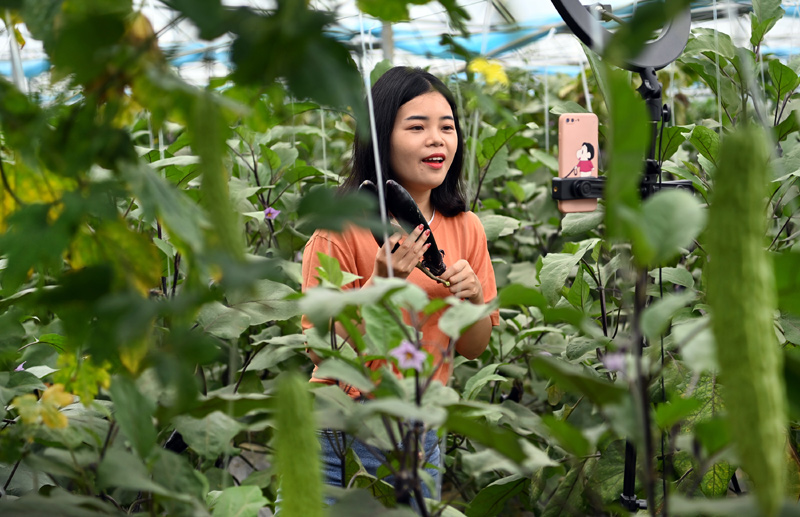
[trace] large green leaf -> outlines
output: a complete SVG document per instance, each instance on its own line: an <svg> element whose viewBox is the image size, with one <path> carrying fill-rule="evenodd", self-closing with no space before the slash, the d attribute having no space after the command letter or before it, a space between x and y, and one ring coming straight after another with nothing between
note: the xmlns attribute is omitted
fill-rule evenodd
<svg viewBox="0 0 800 517"><path fill-rule="evenodd" d="M464 388L463 397L468 400L476 399L475 398L483 387L490 382L497 381L502 382L506 380L506 378L500 375L494 374L498 366L497 364L491 364L484 367L476 374L468 380Z"/></svg>
<svg viewBox="0 0 800 517"><path fill-rule="evenodd" d="M585 396L597 404L602 405L621 401L628 393L627 389L609 382L600 377L597 373L578 366L569 364L551 357L540 356L533 358L533 368L544 376L551 379L563 388Z"/></svg>
<svg viewBox="0 0 800 517"><path fill-rule="evenodd" d="M541 285L542 293L551 305L555 305L561 297L561 290L572 270L589 250L593 248L597 243L599 239L591 239L586 241L573 253L549 253L544 257L540 274Z"/></svg>
<svg viewBox="0 0 800 517"><path fill-rule="evenodd" d="M155 409L155 404L144 396L138 389L136 385L131 379L121 376L116 376L112 381L110 390L114 406L114 417L120 428L142 458L147 458L156 441L156 430L153 424L153 416Z"/></svg>
<svg viewBox="0 0 800 517"><path fill-rule="evenodd" d="M479 216L488 240L492 241L500 237L511 235L519 228L521 222L517 219L512 217L494 214L489 214L481 213Z"/></svg>
<svg viewBox="0 0 800 517"><path fill-rule="evenodd" d="M713 130L701 125L696 125L692 131L689 140L694 146L700 154L716 165L719 156L720 142L719 135Z"/></svg>
<svg viewBox="0 0 800 517"><path fill-rule="evenodd" d="M256 517L261 509L269 502L262 494L260 489L255 486L235 486L226 488L219 496L216 500L213 511L212 517Z"/></svg>
<svg viewBox="0 0 800 517"><path fill-rule="evenodd" d="M16 515L23 515L27 517L52 517L56 515L60 517L86 517L109 516L120 516L119 510L110 504L100 500L99 498L74 494L60 488L55 488L45 494L33 491L18 499L7 497L0 498L0 513L11 516Z"/></svg>
<svg viewBox="0 0 800 517"><path fill-rule="evenodd" d="M633 231L628 227L638 220L639 194L639 187L644 167L644 155L651 133L651 127L648 122L643 101L635 95L627 75L622 72L610 69L601 63L597 72L607 87L606 102L609 107L611 120L609 126L610 131L608 135L610 156L607 172L607 179L604 191L606 199L606 227L610 238L631 240Z"/></svg>
<svg viewBox="0 0 800 517"><path fill-rule="evenodd" d="M760 45L764 37L784 15L786 13L781 6L781 0L753 0L753 12L751 15L751 36L750 41L752 46L756 47Z"/></svg>
<svg viewBox="0 0 800 517"><path fill-rule="evenodd" d="M240 423L220 411L215 411L200 420L189 416L177 416L173 420L176 430L181 433L184 441L198 454L209 459L215 459L222 454L232 454L236 450L232 445L232 440L243 428Z"/></svg>
<svg viewBox="0 0 800 517"><path fill-rule="evenodd" d="M323 379L333 379L338 381L345 385L351 385L363 393L370 393L374 388L374 383L367 377L353 366L345 362L335 358L331 358L320 363L314 374L316 378Z"/></svg>
<svg viewBox="0 0 800 517"><path fill-rule="evenodd" d="M642 207L642 218L637 224L639 228L638 236L633 241L634 256L639 265L658 265L670 260L676 256L684 249L690 246L705 226L706 213L697 199L684 190L669 190L658 193L644 203Z"/></svg>
<svg viewBox="0 0 800 517"><path fill-rule="evenodd" d="M224 339L236 339L250 326L251 320L250 316L243 311L233 308L228 307L219 302L214 301L203 306L198 315L198 323L203 330L217 337Z"/></svg>
<svg viewBox="0 0 800 517"><path fill-rule="evenodd" d="M647 339L651 341L657 340L668 328L671 320L675 314L689 303L694 300L695 296L694 292L689 291L678 294L667 293L664 298L658 300L644 310L641 317L641 325L642 331Z"/></svg>
<svg viewBox="0 0 800 517"><path fill-rule="evenodd" d="M498 515L503 509L506 501L520 492L524 489L527 482L527 478L519 474L515 474L496 481L490 484L480 491L470 503L466 513L467 517L486 517Z"/></svg>
<svg viewBox="0 0 800 517"><path fill-rule="evenodd" d="M475 323L487 317L494 309L492 304L478 305L465 301L453 299L447 299L452 305L441 317L438 322L438 326L445 334L454 339L458 339L464 331Z"/></svg>
<svg viewBox="0 0 800 517"><path fill-rule="evenodd" d="M227 295L230 307L238 310L250 317L250 325L258 325L273 320L287 320L301 313L297 300L287 298L296 292L284 284L265 279L255 281L247 288L234 290Z"/></svg>
<svg viewBox="0 0 800 517"><path fill-rule="evenodd" d="M181 498L180 494L174 494L161 485L154 482L150 477L144 464L140 459L122 449L112 448L106 454L98 466L97 477L98 487L103 488L116 487L136 491L150 492L164 496Z"/></svg>

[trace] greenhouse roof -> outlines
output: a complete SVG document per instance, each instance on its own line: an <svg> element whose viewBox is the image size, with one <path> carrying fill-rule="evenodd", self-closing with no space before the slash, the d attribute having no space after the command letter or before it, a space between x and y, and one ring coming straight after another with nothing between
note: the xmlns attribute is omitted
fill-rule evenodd
<svg viewBox="0 0 800 517"><path fill-rule="evenodd" d="M441 42L442 34L450 34L456 43L471 53L495 57L508 65L540 71L576 73L585 60L581 46L571 34L551 2L523 0L458 0L457 4L469 13L468 36L462 36L450 26L446 11L436 2L420 6L410 6L410 21L392 25L393 61L398 64L427 66L439 73L460 72L464 66L463 61ZM194 26L176 16L175 12L158 0L141 0L139 6L159 34L159 44L183 78L197 84L204 84L209 77L226 73L230 64L229 53L230 38L225 37L211 42L200 39ZM363 45L368 54L367 64L373 64L383 58L382 42L386 26L378 20L360 14L353 0L310 0L313 8L333 12L336 20L328 34L359 49ZM698 0L692 3L693 25L714 27L735 37L748 38L750 21L742 15L753 9L749 1ZM800 6L795 0L782 2L787 13L766 42L764 48L783 58L793 57L799 46ZM46 83L50 64L38 41L33 40L24 27L18 27L26 43L21 49L19 67L25 79L17 78L18 84L27 81L24 87L35 88L35 83ZM646 0L606 0L618 17L629 17ZM17 43L9 38L9 44L0 54L0 74L12 78L14 69L12 47ZM274 0L222 0L229 7L244 6L268 11L275 6ZM8 30L2 34L8 38Z"/></svg>

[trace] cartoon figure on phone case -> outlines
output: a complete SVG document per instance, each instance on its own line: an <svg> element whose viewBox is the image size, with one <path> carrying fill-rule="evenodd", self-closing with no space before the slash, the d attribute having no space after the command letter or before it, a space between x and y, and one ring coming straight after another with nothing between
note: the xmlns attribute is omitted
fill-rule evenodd
<svg viewBox="0 0 800 517"><path fill-rule="evenodd" d="M564 178L567 178L573 175L584 177L591 177L594 170L594 166L592 162L595 154L594 146L590 143L584 141L576 154L578 162Z"/></svg>

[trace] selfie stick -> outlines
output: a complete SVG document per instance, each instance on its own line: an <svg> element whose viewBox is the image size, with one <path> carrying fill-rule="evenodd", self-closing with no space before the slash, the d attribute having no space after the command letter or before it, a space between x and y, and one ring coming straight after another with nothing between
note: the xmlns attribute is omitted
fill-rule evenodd
<svg viewBox="0 0 800 517"><path fill-rule="evenodd" d="M651 145L645 163L644 172L640 185L640 194L643 200L662 189L679 189L694 190L690 180L660 181L661 166L656 155L658 124L669 122L671 115L668 105L662 104L662 87L657 78L656 71L663 68L680 56L687 44L691 22L691 11L687 7L665 26L659 37L647 43L637 56L621 65L625 69L639 73L643 83L637 90L646 104L652 131ZM613 35L599 23L599 14L610 11L610 7L597 4L589 6L582 5L579 0L552 0L553 4L569 28L583 43L593 50L605 48ZM553 178L552 197L557 200L592 199L602 198L606 178ZM636 498L635 484L636 450L631 440L626 440L623 486L620 502L627 510L634 512L648 507L648 501ZM645 306L648 278L646 268L638 272L635 290L634 319L634 356L637 364L641 364L642 350L645 345L644 338L638 326L641 314ZM649 403L645 400L642 404L645 444L652 442L649 423ZM647 470L652 472L653 468L651 454L645 458ZM655 504L653 491L648 486L648 498L651 504Z"/></svg>

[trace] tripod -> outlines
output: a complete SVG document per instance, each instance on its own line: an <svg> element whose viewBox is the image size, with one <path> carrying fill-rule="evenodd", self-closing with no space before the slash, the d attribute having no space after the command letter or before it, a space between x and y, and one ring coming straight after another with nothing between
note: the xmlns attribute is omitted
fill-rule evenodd
<svg viewBox="0 0 800 517"><path fill-rule="evenodd" d="M662 87L657 78L655 69L648 67L639 72L643 84L637 89L647 106L652 136L639 189L643 200L664 189L681 189L693 191L694 188L690 180L661 181L661 165L656 155L657 149L659 123L663 124L670 121L672 115L667 105L662 104ZM552 197L558 200L585 199L602 198L605 185L605 177L596 178L553 178ZM636 447L628 439L625 450L625 467L623 481L623 491L620 497L621 503L629 512L647 508L648 501L635 498ZM648 278L647 268L640 268L637 274L634 299L634 334L633 353L638 369L641 365L642 351L646 344L639 326L640 317L646 305ZM642 406L644 437L646 445L651 443L652 435L648 424L650 408L645 396L646 390L641 384L638 391L642 394ZM652 472L652 455L648 454L645 463L645 468ZM644 383L640 375L637 382ZM648 494L648 499L653 500L652 494Z"/></svg>

